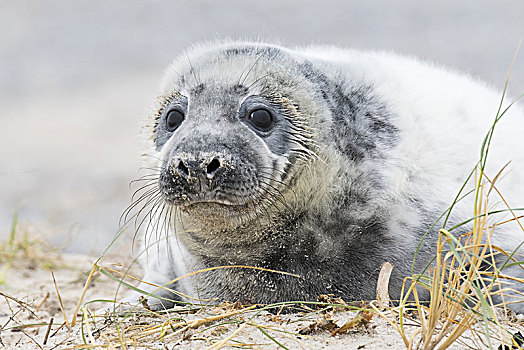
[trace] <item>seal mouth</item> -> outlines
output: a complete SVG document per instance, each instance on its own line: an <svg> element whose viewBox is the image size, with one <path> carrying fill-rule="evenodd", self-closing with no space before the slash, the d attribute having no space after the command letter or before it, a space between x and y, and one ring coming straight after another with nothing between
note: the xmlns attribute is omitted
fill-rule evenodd
<svg viewBox="0 0 524 350"><path fill-rule="evenodd" d="M230 207L242 206L246 204L244 203L235 203L229 200L228 200L209 199L211 200L195 200L179 204L179 206L184 207L190 207L202 205L214 205Z"/></svg>
<svg viewBox="0 0 524 350"><path fill-rule="evenodd" d="M221 210L233 210L243 208L247 208L249 205L249 203L238 204L236 203L227 203L219 201L195 201L193 202L187 203L178 206L183 210L190 210L213 209L213 208Z"/></svg>
<svg viewBox="0 0 524 350"><path fill-rule="evenodd" d="M182 194L174 198L168 195L164 195L164 200L169 204L181 208L185 208L205 206L209 207L213 206L229 208L240 207L244 207L256 200L258 196L246 195L219 194L215 193L208 193L194 196L186 194Z"/></svg>
<svg viewBox="0 0 524 350"><path fill-rule="evenodd" d="M245 213L250 208L254 207L260 199L262 193L257 193L257 195L249 194L236 195L231 193L206 193L197 195L182 194L176 197L163 194L164 200L168 205L171 205L177 207L182 211L190 213L196 213L199 211L204 211L208 213L215 211L218 215L226 212L237 213L241 211Z"/></svg>
<svg viewBox="0 0 524 350"><path fill-rule="evenodd" d="M181 212L197 222L206 225L211 225L216 228L221 227L234 227L245 218L253 214L256 210L256 205L254 201L250 201L245 203L235 203L220 201L203 200L188 202L178 206Z"/></svg>

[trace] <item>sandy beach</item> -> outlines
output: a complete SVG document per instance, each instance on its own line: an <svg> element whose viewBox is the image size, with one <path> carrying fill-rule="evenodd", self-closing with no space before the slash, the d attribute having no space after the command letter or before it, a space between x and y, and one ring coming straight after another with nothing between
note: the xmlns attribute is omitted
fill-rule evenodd
<svg viewBox="0 0 524 350"><path fill-rule="evenodd" d="M97 272L87 291L82 308L76 319L76 325L71 326L73 314L96 257L77 255L57 255L52 257L55 265L52 269L40 265L30 259L18 260L13 262L1 291L0 320L3 329L0 335L4 349L76 349L99 348L115 349L126 347L140 349L205 349L218 348L233 349L242 346L252 349L399 349L406 348L398 332L382 318L373 314L368 323L361 323L340 334L333 334L334 330L358 318L358 312L339 309L320 312L315 310L293 314L277 314L264 311L257 314L256 310L241 311L249 307L225 303L219 307L196 307L194 313L172 311L162 316L135 315L124 317L110 317L98 310L111 308L111 303L89 303L94 300L114 300L118 283ZM483 348L487 345L479 340L479 336L468 332L449 349ZM108 256L110 262L101 265L119 270L118 266L127 266L130 257ZM406 329L409 333L421 330L416 319L408 319ZM180 331L180 322L186 325L204 320L201 324ZM524 324L524 315L520 315L513 322ZM166 315L175 327L165 327ZM140 276L139 267L130 272ZM500 342L493 338L493 343L496 349ZM516 333L521 327L507 329ZM115 329L122 329L120 337Z"/></svg>

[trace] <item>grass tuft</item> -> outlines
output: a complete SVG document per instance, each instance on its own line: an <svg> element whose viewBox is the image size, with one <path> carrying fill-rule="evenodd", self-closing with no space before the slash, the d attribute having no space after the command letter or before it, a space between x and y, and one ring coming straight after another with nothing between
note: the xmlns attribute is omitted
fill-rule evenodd
<svg viewBox="0 0 524 350"><path fill-rule="evenodd" d="M0 285L7 283L8 272L14 264L22 263L34 267L42 267L49 270L57 267L61 263L60 256L57 250L52 247L41 239L36 238L28 229L21 227L18 220L18 214L14 213L8 241L0 246Z"/></svg>

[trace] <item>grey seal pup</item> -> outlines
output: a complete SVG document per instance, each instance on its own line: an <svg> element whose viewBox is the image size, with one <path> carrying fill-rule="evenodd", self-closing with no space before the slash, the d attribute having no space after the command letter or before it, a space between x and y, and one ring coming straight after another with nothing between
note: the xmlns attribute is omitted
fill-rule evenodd
<svg viewBox="0 0 524 350"><path fill-rule="evenodd" d="M266 304L291 300L314 301L320 294L333 293L346 301L375 299L377 277L382 264L387 261L394 265L389 287L392 299L399 297L404 277L410 275L415 251L423 235L449 206L479 158L480 145L496 114L501 94L477 81L434 65L384 52L369 52L323 47L289 49L272 44L235 42L220 42L197 45L174 61L163 79L158 100L145 129L148 159L153 161L149 191L142 199L152 204L143 240L148 249L144 280L180 292L176 295L144 283L139 287L160 297L148 301L154 307L170 307L168 300L224 300ZM499 188L513 206L522 205L523 193L524 148L523 133L524 114L520 106L514 105L497 127L490 152L488 174L493 177L509 160L513 161ZM511 250L523 240L524 235L517 225L511 223L498 228L493 240ZM419 273L435 253L439 224L435 226L420 246L414 271ZM458 203L449 219L452 226L473 216L473 203L470 196ZM220 266L230 266L200 273L168 283L194 271ZM275 273L264 269L287 272L294 275ZM252 266L258 269L231 266Z"/></svg>

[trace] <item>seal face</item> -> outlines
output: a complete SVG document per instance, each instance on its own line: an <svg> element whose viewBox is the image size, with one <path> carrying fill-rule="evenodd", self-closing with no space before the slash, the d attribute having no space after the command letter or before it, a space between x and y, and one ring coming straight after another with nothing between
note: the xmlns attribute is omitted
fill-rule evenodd
<svg viewBox="0 0 524 350"><path fill-rule="evenodd" d="M201 225L214 229L233 228L256 217L260 220L271 220L268 210L275 210L278 202L285 203L284 188L293 176L301 171L301 163L305 164L315 153L315 145L311 127L290 100L271 86L266 86L262 80L248 79L263 62L271 75L282 75L281 68L271 62L272 54L258 57L254 51L248 56L253 62L225 50L217 56L215 64L226 65L238 60L238 65L247 63L251 64L228 77L208 67L198 66L199 77L181 77L175 90L165 96L156 115L154 135L157 150L162 153L162 164L159 177L159 190L166 202L177 207L192 220L198 217ZM290 90L294 83L282 76L282 88ZM217 219L216 214L225 219Z"/></svg>
<svg viewBox="0 0 524 350"><path fill-rule="evenodd" d="M436 229L418 246L422 236L450 203L477 157L478 140L465 138L465 130L480 136L494 115L488 112L498 105L498 94L473 81L412 60L389 54L348 51L326 48L295 50L259 43L219 43L197 47L174 62L164 78L159 99L146 130L150 140L150 155L156 162L153 173L152 189L143 197L156 208L149 212L150 223L145 233L147 243L161 227L167 229L166 240L160 238L146 263L146 281L162 285L189 272L222 266L252 266L260 269L235 267L223 268L182 279L170 287L194 298L266 303L294 300L315 300L319 294L333 293L347 300L373 299L380 266L387 260L395 266L390 282L390 294L399 295L404 276L410 275L414 254L418 251L415 269L421 270L433 255ZM471 216L466 203L454 211L451 220L458 222ZM441 134L460 141L461 152L457 152L457 144L441 142ZM515 135L515 127L510 126L501 132L509 139ZM469 123L481 115L488 121L482 125ZM522 118L522 111L516 106L511 113ZM500 157L507 148L492 151ZM266 269L288 272L294 275L270 272ZM170 306L164 301L159 301L159 307ZM161 292L159 296L179 297ZM457 100L457 91L464 95Z"/></svg>

